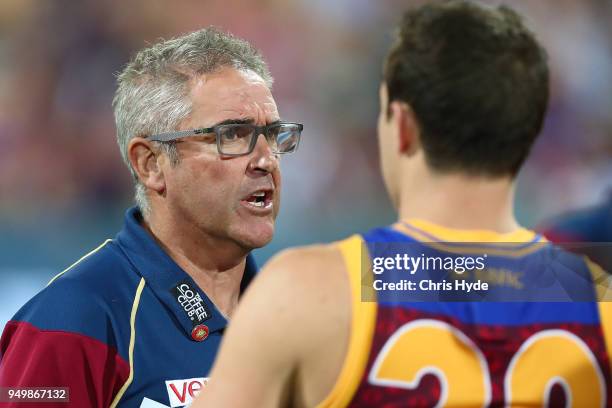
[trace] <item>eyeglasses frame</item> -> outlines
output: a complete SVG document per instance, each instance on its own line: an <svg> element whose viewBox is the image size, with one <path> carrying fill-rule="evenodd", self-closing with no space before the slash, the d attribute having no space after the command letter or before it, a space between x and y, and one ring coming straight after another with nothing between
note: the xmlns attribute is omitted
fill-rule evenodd
<svg viewBox="0 0 612 408"><path fill-rule="evenodd" d="M297 151L301 137L301 133L303 130L303 124L295 122L277 122L268 125L260 126L247 123L241 123L219 124L211 127L188 130L175 131L171 132L165 132L148 136L145 137L152 141L165 143L188 137L214 133L216 137L217 152L223 156L238 157L252 153L259 137L262 133L268 141L269 136L268 132L273 127L285 125L297 125L299 131L298 140L293 150L286 152L277 152L273 151L274 154L285 154ZM223 153L221 150L221 145L220 128L227 126L249 126L256 132L251 139L249 146L248 151L244 153Z"/></svg>

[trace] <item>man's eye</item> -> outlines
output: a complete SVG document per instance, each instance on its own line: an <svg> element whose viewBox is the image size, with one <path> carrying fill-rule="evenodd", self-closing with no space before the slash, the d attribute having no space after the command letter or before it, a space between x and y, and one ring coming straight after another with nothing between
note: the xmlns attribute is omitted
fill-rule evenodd
<svg viewBox="0 0 612 408"><path fill-rule="evenodd" d="M236 141L247 138L249 137L251 132L251 128L247 127L237 127L229 129L227 131L223 133L223 138L227 141Z"/></svg>
<svg viewBox="0 0 612 408"><path fill-rule="evenodd" d="M210 144L214 144L216 141L216 137L214 133L210 133L208 134L204 134L198 139L205 143Z"/></svg>

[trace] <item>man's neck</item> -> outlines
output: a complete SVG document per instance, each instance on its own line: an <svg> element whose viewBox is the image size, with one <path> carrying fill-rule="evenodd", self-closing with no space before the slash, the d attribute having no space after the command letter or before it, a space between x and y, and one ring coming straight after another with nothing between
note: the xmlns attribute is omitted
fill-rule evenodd
<svg viewBox="0 0 612 408"><path fill-rule="evenodd" d="M435 175L429 174L422 177L412 179L400 193L399 214L400 220L415 219L420 219L452 229L475 230L488 230L503 233L513 232L520 227L513 214L514 185L510 178L479 178L462 175Z"/></svg>
<svg viewBox="0 0 612 408"><path fill-rule="evenodd" d="M229 318L237 305L240 292L240 286L244 272L248 250L240 247L235 243L227 239L220 239L206 235L194 225L186 226L180 226L175 222L159 216L151 215L142 221L142 225L179 267L186 272L214 303L218 310Z"/></svg>

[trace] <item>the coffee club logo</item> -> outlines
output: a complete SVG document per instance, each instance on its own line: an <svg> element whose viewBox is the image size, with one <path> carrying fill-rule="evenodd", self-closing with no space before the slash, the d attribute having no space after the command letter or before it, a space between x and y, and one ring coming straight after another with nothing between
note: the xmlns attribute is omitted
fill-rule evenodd
<svg viewBox="0 0 612 408"><path fill-rule="evenodd" d="M211 315L199 293L191 286L189 281L185 280L185 281L180 282L170 290L170 291L178 303L191 321L194 327L209 319Z"/></svg>

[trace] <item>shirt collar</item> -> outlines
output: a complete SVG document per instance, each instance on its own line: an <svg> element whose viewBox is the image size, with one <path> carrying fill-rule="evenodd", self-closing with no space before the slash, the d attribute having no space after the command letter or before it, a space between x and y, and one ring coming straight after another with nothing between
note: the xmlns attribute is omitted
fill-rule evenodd
<svg viewBox="0 0 612 408"><path fill-rule="evenodd" d="M132 207L126 213L124 226L117 236L116 241L137 271L142 276L157 298L175 317L190 338L196 339L193 334L196 327L204 325L209 332L223 330L227 324L227 319L218 310L202 289L198 287L190 276L175 263L141 224L143 218L141 213L137 207ZM257 273L257 267L251 253L247 257L244 274L240 286L241 294Z"/></svg>

